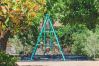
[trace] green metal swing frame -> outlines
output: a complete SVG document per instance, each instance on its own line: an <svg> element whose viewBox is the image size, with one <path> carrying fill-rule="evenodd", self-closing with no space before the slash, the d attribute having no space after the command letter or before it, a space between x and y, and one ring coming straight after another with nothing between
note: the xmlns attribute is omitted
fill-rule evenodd
<svg viewBox="0 0 99 66"><path fill-rule="evenodd" d="M49 33L50 33L50 43L51 47L50 45L51 49L53 45L52 42L52 35L56 36L55 37L56 43L58 46L60 52L62 56L62 60L65 61L65 57L63 53L62 49L60 45L59 40L53 26L51 17L47 14L45 14L44 18L44 22L38 37L37 40L36 44L32 52L31 59L30 57L31 61L34 60L34 57L39 44L40 44L40 40L41 40L43 34L44 43L45 49L46 47L46 37L47 39L46 34ZM50 28L47 32L46 29L46 24L49 23L50 27Z"/></svg>

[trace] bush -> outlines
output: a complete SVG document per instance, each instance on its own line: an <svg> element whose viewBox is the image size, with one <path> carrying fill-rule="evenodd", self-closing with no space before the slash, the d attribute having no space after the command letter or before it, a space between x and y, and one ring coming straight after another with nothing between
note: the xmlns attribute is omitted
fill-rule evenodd
<svg viewBox="0 0 99 66"><path fill-rule="evenodd" d="M85 51L87 52L87 56L89 56L95 58L99 57L99 35L98 35L95 33L91 33L89 37L87 38L87 42L85 46Z"/></svg>
<svg viewBox="0 0 99 66"><path fill-rule="evenodd" d="M72 38L73 42L72 47L72 54L82 55L86 55L86 51L84 50L87 40L88 35L89 37L89 32L90 32L86 27L86 26L81 25L77 26L80 28L75 29L78 31L74 32L73 31Z"/></svg>
<svg viewBox="0 0 99 66"><path fill-rule="evenodd" d="M16 51L16 54L21 54L19 53L23 51L25 53L30 53L32 49L32 45L31 45L28 43L26 43L25 39L23 44L22 42L23 42L19 37L18 35L15 35L11 38L9 38L8 43L8 45L10 45L16 49L13 51ZM27 38L26 40L28 41ZM24 38L24 37L23 36L23 38ZM24 45L24 43L25 43L25 44Z"/></svg>
<svg viewBox="0 0 99 66"><path fill-rule="evenodd" d="M58 34L60 38L61 42L62 40L62 45L64 42L64 44L72 46L70 45L74 44L74 40L76 39L76 35L79 34L84 34L82 33L87 34L88 30L86 26L81 24L77 24L73 25L67 24L67 25L62 27L58 29Z"/></svg>
<svg viewBox="0 0 99 66"><path fill-rule="evenodd" d="M73 29L70 24L68 24L65 26L60 27L57 31L59 32L57 32L61 42L61 44L69 45L72 44L71 33L72 35L72 29Z"/></svg>
<svg viewBox="0 0 99 66"><path fill-rule="evenodd" d="M99 27L98 25L95 29L95 32L92 31L86 28L82 29L80 33L78 28L78 31L72 34L72 40L74 41L72 45L72 54L83 55L87 55L89 57L95 58L99 57L99 29L98 31Z"/></svg>
<svg viewBox="0 0 99 66"><path fill-rule="evenodd" d="M23 50L23 46L21 41L20 40L17 35L14 35L11 39L10 37L7 43L7 44L12 46L12 48L13 46L15 50L14 50L16 54L18 54Z"/></svg>
<svg viewBox="0 0 99 66"><path fill-rule="evenodd" d="M16 58L5 53L6 52L0 51L0 66L15 66L15 64Z"/></svg>
<svg viewBox="0 0 99 66"><path fill-rule="evenodd" d="M58 29L58 34L62 42L63 47L64 45L63 44L67 45L67 46L71 47L71 53L77 55L85 55L89 57L95 58L99 57L99 25L96 26L95 30L92 31L87 28L88 27L82 24L77 24L73 25L67 24L67 25L62 27Z"/></svg>
<svg viewBox="0 0 99 66"><path fill-rule="evenodd" d="M91 32L89 37L87 38L87 42L85 47L85 51L86 51L88 56L93 57L95 60L95 58L99 58L99 26L97 26L95 30L95 32Z"/></svg>

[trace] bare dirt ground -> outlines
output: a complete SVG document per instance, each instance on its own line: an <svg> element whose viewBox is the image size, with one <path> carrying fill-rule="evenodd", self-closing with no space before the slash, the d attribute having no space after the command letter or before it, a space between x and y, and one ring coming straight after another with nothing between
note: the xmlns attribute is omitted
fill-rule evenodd
<svg viewBox="0 0 99 66"><path fill-rule="evenodd" d="M99 61L36 61L32 62L16 62L16 65L19 66L99 66Z"/></svg>

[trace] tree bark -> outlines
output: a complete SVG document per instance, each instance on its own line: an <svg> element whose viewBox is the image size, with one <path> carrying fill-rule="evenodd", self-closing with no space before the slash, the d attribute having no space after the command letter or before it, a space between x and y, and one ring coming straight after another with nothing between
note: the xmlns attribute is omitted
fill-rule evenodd
<svg viewBox="0 0 99 66"><path fill-rule="evenodd" d="M7 42L10 35L10 30L8 29L4 30L6 31L1 31L0 40L0 50L6 51Z"/></svg>

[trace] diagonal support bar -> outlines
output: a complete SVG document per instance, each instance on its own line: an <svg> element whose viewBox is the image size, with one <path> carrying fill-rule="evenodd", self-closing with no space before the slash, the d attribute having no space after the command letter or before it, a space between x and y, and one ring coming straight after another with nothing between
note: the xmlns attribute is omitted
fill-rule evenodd
<svg viewBox="0 0 99 66"><path fill-rule="evenodd" d="M35 53L39 44L40 38L42 34L44 29L44 25L46 24L47 18L47 16L44 21L44 24L39 34L36 45L33 50L31 57L31 62L33 60Z"/></svg>
<svg viewBox="0 0 99 66"><path fill-rule="evenodd" d="M59 40L54 29L53 24L52 26L52 21L49 15L47 13L44 18L44 23L42 28L37 39L37 42L34 48L31 56L31 60L33 60L35 54L39 44L40 40L40 38L41 38L43 33L44 33L44 37L43 35L45 50L46 48L46 33L50 33L50 45L51 45L50 47L52 48L51 49L53 48L51 46L52 46L53 46L52 43L52 36L53 38L52 33L54 35L58 46L61 54L62 54L62 58L65 62L65 57L62 51L62 49L59 43ZM50 29L49 31L46 31L46 25L49 21Z"/></svg>
<svg viewBox="0 0 99 66"><path fill-rule="evenodd" d="M53 27L51 18L48 16L50 23L52 29L54 33L58 46L62 55L63 60L65 61L65 57L62 51L62 49L59 43L59 41L55 31Z"/></svg>

